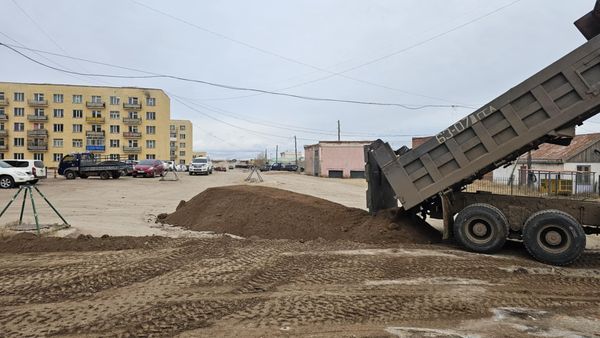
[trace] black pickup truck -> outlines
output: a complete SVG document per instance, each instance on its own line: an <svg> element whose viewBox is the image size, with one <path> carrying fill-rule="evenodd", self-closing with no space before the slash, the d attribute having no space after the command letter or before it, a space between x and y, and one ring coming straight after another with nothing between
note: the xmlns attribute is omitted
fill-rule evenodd
<svg viewBox="0 0 600 338"><path fill-rule="evenodd" d="M74 179L78 177L85 179L91 176L98 176L102 179L110 179L108 178L118 179L121 175L126 174L129 169L129 165L119 159L108 158L90 153L74 153L63 156L59 164L58 173L68 179Z"/></svg>

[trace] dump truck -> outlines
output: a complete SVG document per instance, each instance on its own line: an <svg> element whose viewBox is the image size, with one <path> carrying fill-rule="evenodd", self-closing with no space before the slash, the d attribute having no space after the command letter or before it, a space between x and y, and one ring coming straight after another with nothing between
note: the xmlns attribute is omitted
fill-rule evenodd
<svg viewBox="0 0 600 338"><path fill-rule="evenodd" d="M388 143L378 140L365 147L365 174L368 182L367 205L371 213L400 206L400 211L424 219L428 217L443 220L444 239L453 238L467 250L484 253L493 253L501 249L507 240L521 240L528 252L537 260L553 265L567 265L578 259L586 247L586 234L600 234L600 201L505 195L483 192L466 192L466 186L499 167L509 165L520 156L544 143L568 145L575 134L575 126L600 112L600 13L600 0L598 0L593 11L576 21L575 25L588 41L552 64L440 132L414 149L402 148L394 151Z"/></svg>
<svg viewBox="0 0 600 338"><path fill-rule="evenodd" d="M62 157L58 167L58 173L68 179L74 179L78 177L85 179L91 176L98 176L102 179L107 179L111 178L116 179L125 174L130 170L131 166L123 161L113 158L99 155L92 153L72 153Z"/></svg>

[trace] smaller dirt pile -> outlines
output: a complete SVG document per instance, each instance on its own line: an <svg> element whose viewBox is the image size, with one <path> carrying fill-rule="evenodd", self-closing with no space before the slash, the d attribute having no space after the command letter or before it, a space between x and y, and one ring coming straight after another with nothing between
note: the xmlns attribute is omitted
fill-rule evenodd
<svg viewBox="0 0 600 338"><path fill-rule="evenodd" d="M198 231L212 231L220 233L228 233L245 237L256 236L269 239L289 239L312 240L320 238L328 240L348 240L367 243L430 243L440 241L441 237L438 231L430 227L427 223L414 220L407 216L399 217L384 212L373 217L362 209L351 208L319 198L278 189L256 186L239 185L226 187L210 188L185 203L181 203L174 213L160 217L160 222Z"/></svg>

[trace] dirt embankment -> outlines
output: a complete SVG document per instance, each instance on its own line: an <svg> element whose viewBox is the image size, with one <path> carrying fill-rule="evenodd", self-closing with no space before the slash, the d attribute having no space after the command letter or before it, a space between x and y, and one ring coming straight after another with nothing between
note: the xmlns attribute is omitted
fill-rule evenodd
<svg viewBox="0 0 600 338"><path fill-rule="evenodd" d="M390 212L383 212L374 216L361 209L351 208L319 198L278 189L258 186L239 185L226 187L210 188L184 203L180 204L175 212L159 218L160 222L198 231L212 231L220 233L228 233L245 237L255 236L268 239L288 239L311 240L321 238L328 240L348 240L367 243L427 243L440 242L440 233L424 222L405 216L398 216Z"/></svg>
<svg viewBox="0 0 600 338"><path fill-rule="evenodd" d="M22 233L11 237L0 239L0 253L19 253L42 252L93 251L124 250L132 249L155 248L167 244L170 239L168 238L156 236L132 237L112 237L108 236L98 237L94 237L87 235L81 235L75 238L39 237L30 233Z"/></svg>

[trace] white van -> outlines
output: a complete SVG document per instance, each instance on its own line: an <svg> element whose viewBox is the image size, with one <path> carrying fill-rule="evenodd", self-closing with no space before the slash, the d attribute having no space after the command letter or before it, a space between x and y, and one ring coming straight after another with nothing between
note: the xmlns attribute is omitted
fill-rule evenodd
<svg viewBox="0 0 600 338"><path fill-rule="evenodd" d="M12 188L16 185L24 183L35 183L37 180L27 169L23 168L17 168L13 167L0 159L0 189L7 189Z"/></svg>
<svg viewBox="0 0 600 338"><path fill-rule="evenodd" d="M212 162L209 157L198 157L194 158L189 166L189 175L194 175L198 174L203 175L201 174L207 175L212 174L213 170L213 167Z"/></svg>
<svg viewBox="0 0 600 338"><path fill-rule="evenodd" d="M43 162L38 160L24 159L3 159L3 161L13 167L18 168L22 168L27 169L27 171L31 173L36 179L34 183L36 183L38 179L43 179L47 178L47 170Z"/></svg>

